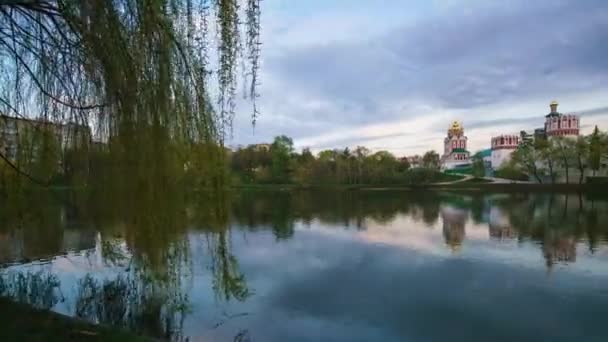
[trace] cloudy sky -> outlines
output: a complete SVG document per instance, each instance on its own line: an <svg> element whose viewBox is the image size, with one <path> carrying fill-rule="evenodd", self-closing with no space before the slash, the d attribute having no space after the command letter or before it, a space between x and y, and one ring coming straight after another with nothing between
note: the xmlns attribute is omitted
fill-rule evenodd
<svg viewBox="0 0 608 342"><path fill-rule="evenodd" d="M608 0L519 0L501 1L471 0L264 0L262 12L262 64L260 109L262 113L254 129L250 122L251 109L245 102L239 106L231 145L265 142L280 134L292 136L297 148L309 147L315 150L365 145L373 150L386 149L398 155L408 155L432 149L442 150L442 139L451 120L462 121L469 139L469 149L474 152L489 145L491 135L541 127L551 99L559 100L561 112L579 112L582 117L583 132L589 132L596 123L603 129L608 129Z"/></svg>

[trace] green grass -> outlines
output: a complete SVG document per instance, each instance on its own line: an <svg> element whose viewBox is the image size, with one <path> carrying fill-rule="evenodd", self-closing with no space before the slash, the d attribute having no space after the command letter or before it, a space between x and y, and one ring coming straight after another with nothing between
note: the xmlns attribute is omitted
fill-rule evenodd
<svg viewBox="0 0 608 342"><path fill-rule="evenodd" d="M12 302L5 299L0 299L0 322L2 322L2 327L0 330L0 341L113 341L151 341L151 339L134 335L124 331L96 325L51 312L36 310L26 305Z"/></svg>

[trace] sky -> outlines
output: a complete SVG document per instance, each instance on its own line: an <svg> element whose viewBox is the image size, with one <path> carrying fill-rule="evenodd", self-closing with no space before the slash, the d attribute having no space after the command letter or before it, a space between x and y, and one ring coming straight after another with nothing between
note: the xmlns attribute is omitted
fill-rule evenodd
<svg viewBox="0 0 608 342"><path fill-rule="evenodd" d="M560 112L581 114L582 133L589 133L595 125L608 130L608 0L521 0L499 1L469 0L307 0L263 0L262 5L262 47L259 107L261 114L254 128L251 123L251 105L243 100L238 106L230 146L268 142L281 133L292 137L297 150L308 146L314 151L363 145L374 151L387 150L399 156L419 154L432 149L442 151L442 141L451 122L457 120L463 123L471 152L489 147L491 136L529 130L542 126L552 100L558 100Z"/></svg>

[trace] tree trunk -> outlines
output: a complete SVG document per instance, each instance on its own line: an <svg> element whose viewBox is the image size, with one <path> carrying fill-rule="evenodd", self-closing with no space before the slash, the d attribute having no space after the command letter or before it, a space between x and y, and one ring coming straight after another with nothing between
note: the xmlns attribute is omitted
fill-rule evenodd
<svg viewBox="0 0 608 342"><path fill-rule="evenodd" d="M578 161L578 165L580 174L579 177L579 184L582 184L584 179L584 172L585 170L583 162L579 156Z"/></svg>
<svg viewBox="0 0 608 342"><path fill-rule="evenodd" d="M540 184L544 183L542 181L542 180L538 174L538 171L536 167L534 167L533 170L533 174L536 179L539 183Z"/></svg>
<svg viewBox="0 0 608 342"><path fill-rule="evenodd" d="M549 170L552 184L555 184L556 182L556 176L553 169L553 162L551 161L549 161L548 166L549 166Z"/></svg>

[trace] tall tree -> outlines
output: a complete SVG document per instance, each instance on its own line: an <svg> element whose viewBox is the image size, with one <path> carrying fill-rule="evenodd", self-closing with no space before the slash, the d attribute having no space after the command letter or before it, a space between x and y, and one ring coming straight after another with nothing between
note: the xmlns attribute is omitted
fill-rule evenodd
<svg viewBox="0 0 608 342"><path fill-rule="evenodd" d="M533 176L539 183L543 183L541 176L541 170L536 162L540 159L540 155L536 149L530 144L522 144L517 150L513 152L512 157L512 163L518 166L525 172L529 175Z"/></svg>
<svg viewBox="0 0 608 342"><path fill-rule="evenodd" d="M274 183L289 183L290 177L289 179L291 155L293 152L293 140L285 135L276 136L271 147L272 163L272 175Z"/></svg>
<svg viewBox="0 0 608 342"><path fill-rule="evenodd" d="M570 138L561 136L553 137L550 142L551 144L549 148L552 150L556 158L557 164L563 168L565 174L565 178L566 184L569 184L570 169L573 165L576 157L576 145L577 141Z"/></svg>
<svg viewBox="0 0 608 342"><path fill-rule="evenodd" d="M546 167L550 177L552 185L556 183L557 176L556 163L557 155L556 150L551 143L549 139L542 139L540 138L535 140L534 145L534 150L538 151L538 156L543 163Z"/></svg>
<svg viewBox="0 0 608 342"><path fill-rule="evenodd" d="M423 167L430 169L439 169L440 165L440 155L433 150L429 151L424 154L422 159Z"/></svg>
<svg viewBox="0 0 608 342"><path fill-rule="evenodd" d="M588 164L590 154L589 153L589 142L587 138L579 135L575 143L575 160L579 173L579 184L583 183L585 175L585 171L589 165Z"/></svg>
<svg viewBox="0 0 608 342"><path fill-rule="evenodd" d="M472 165L473 171L473 175L476 177L484 177L485 175L485 166L482 158L475 158L473 161L473 167Z"/></svg>
<svg viewBox="0 0 608 342"><path fill-rule="evenodd" d="M593 176L595 176L601 165L602 151L602 143L600 134L599 130L597 126L595 126L594 130L590 138L589 149L589 161L590 167L593 172Z"/></svg>

